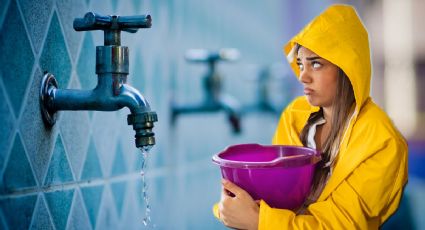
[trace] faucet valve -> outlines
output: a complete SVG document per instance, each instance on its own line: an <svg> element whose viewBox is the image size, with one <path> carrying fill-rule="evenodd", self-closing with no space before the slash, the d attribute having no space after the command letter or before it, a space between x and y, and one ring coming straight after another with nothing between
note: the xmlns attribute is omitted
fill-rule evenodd
<svg viewBox="0 0 425 230"><path fill-rule="evenodd" d="M137 148L149 148L154 145L155 145L155 141L154 132L153 133L152 129L154 126L154 122L158 121L157 115L154 111L150 111L148 112L140 112L132 114L129 114L127 118L128 125L133 125L133 129L136 131L135 138L135 143Z"/></svg>

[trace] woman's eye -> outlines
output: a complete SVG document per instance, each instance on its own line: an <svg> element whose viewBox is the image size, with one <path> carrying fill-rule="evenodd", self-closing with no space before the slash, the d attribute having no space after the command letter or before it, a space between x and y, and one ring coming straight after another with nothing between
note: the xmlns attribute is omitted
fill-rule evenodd
<svg viewBox="0 0 425 230"><path fill-rule="evenodd" d="M321 63L317 62L313 62L312 64L313 68L316 68L314 69L321 67L322 66Z"/></svg>
<svg viewBox="0 0 425 230"><path fill-rule="evenodd" d="M303 70L304 66L302 65L304 64L298 63L297 64L300 70Z"/></svg>

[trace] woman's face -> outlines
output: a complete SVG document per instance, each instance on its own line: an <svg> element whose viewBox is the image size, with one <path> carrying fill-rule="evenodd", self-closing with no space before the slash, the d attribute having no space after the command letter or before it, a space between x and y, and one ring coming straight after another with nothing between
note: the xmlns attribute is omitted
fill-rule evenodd
<svg viewBox="0 0 425 230"><path fill-rule="evenodd" d="M339 75L339 68L335 65L328 61L320 57L316 54L310 50L304 47L301 47L298 52L297 59L297 63L299 67L300 71L299 81L303 84L304 88L304 93L306 96L309 103L314 106L327 107L331 107L336 94L337 82Z"/></svg>

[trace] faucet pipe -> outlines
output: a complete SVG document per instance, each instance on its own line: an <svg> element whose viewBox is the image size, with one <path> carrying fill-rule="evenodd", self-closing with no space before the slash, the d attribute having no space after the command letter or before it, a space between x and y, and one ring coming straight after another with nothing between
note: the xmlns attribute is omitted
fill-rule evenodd
<svg viewBox="0 0 425 230"><path fill-rule="evenodd" d="M227 95L222 95L216 100L205 100L204 103L196 105L187 105L181 106L172 104L172 108L171 123L174 125L179 115L186 114L203 113L224 111L226 114L231 126L234 133L241 133L241 124L240 120L241 120L240 106L238 102L232 97Z"/></svg>
<svg viewBox="0 0 425 230"><path fill-rule="evenodd" d="M118 76L112 74L108 77L104 76L98 78L98 85L92 90L58 89L57 83L52 74L47 73L44 78L49 82L44 89L47 93L48 99L45 105L51 113L62 110L85 110L108 111L115 111L127 106L132 113L135 113L149 111L150 107L146 99L135 89L129 85L121 83L120 90L118 95L114 95L110 86L113 82L112 78L117 78Z"/></svg>

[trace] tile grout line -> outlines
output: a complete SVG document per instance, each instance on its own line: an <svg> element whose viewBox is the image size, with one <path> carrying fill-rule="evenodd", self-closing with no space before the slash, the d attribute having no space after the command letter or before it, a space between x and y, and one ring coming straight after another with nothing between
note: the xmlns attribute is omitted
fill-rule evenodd
<svg viewBox="0 0 425 230"><path fill-rule="evenodd" d="M28 195L36 194L40 192L46 193L47 192L51 192L63 190L75 189L79 187L88 187L107 184L112 183L126 181L130 181L138 179L141 179L140 173L134 171L133 173L116 176L104 179L105 178L99 179L89 180L73 182L51 185L47 185L39 187L26 188L12 191L9 193L4 194L0 194L0 200ZM166 175L169 170L165 169L157 169L145 174L148 179L162 176Z"/></svg>

